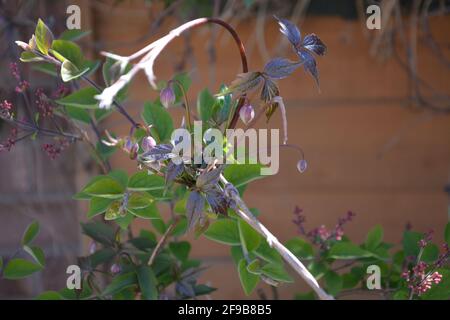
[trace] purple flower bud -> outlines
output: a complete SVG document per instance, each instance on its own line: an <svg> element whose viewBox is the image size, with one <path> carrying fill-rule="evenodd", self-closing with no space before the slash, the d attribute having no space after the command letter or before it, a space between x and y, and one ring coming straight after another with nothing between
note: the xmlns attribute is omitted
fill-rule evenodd
<svg viewBox="0 0 450 320"><path fill-rule="evenodd" d="M298 160L297 167L298 171L301 173L305 172L307 168L307 161L303 159L299 161Z"/></svg>
<svg viewBox="0 0 450 320"><path fill-rule="evenodd" d="M156 142L154 138L150 136L146 136L148 137L144 137L141 144L142 148L145 152L147 152L151 150L156 146Z"/></svg>
<svg viewBox="0 0 450 320"><path fill-rule="evenodd" d="M89 250L88 248L89 254L91 254L95 253L96 249L96 242L92 241L89 246Z"/></svg>
<svg viewBox="0 0 450 320"><path fill-rule="evenodd" d="M110 270L112 274L117 274L121 272L121 268L118 264L114 263L113 265L112 263Z"/></svg>
<svg viewBox="0 0 450 320"><path fill-rule="evenodd" d="M244 123L244 124L248 124L251 120L252 121L255 115L255 112L253 106L247 103L240 109L240 110L239 114L241 119Z"/></svg>
<svg viewBox="0 0 450 320"><path fill-rule="evenodd" d="M168 85L168 86L160 91L160 101L163 105L166 109L167 108L175 102L176 97L171 85Z"/></svg>
<svg viewBox="0 0 450 320"><path fill-rule="evenodd" d="M139 145L138 143L133 141L131 138L127 138L123 147L126 152L129 153L130 157L132 160L136 159L138 151L139 151Z"/></svg>

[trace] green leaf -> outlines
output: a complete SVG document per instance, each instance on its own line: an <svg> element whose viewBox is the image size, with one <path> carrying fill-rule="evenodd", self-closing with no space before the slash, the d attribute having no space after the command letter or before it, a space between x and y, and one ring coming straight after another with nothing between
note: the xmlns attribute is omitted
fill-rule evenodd
<svg viewBox="0 0 450 320"><path fill-rule="evenodd" d="M448 245L450 245L450 222L448 222L445 229L445 240Z"/></svg>
<svg viewBox="0 0 450 320"><path fill-rule="evenodd" d="M109 176L101 176L101 178L97 180L83 189L82 192L92 196L113 199L117 199L123 196L124 189L122 185L115 179Z"/></svg>
<svg viewBox="0 0 450 320"><path fill-rule="evenodd" d="M116 180L116 181L120 183L123 188L126 188L128 183L128 175L125 171L121 170L114 170L110 172L109 171L108 176L109 176Z"/></svg>
<svg viewBox="0 0 450 320"><path fill-rule="evenodd" d="M59 37L59 39L64 40L71 41L75 41L80 39L90 34L91 32L90 30L86 31L85 31L78 29L66 29Z"/></svg>
<svg viewBox="0 0 450 320"><path fill-rule="evenodd" d="M417 232L409 231L405 231L403 235L403 241L402 239L403 249L404 251L406 256L417 256L420 250L418 243L423 238L423 234Z"/></svg>
<svg viewBox="0 0 450 320"><path fill-rule="evenodd" d="M156 175L150 175L146 172L138 172L131 177L128 184L128 190L133 191L139 191L160 190L164 190L165 184L164 178Z"/></svg>
<svg viewBox="0 0 450 320"><path fill-rule="evenodd" d="M113 279L110 284L106 287L102 294L104 296L108 296L116 294L128 288L136 286L138 282L137 276L135 272L130 272L118 276L114 278Z"/></svg>
<svg viewBox="0 0 450 320"><path fill-rule="evenodd" d="M393 295L393 300L408 300L409 298L409 291L406 289L399 289L401 290L397 290Z"/></svg>
<svg viewBox="0 0 450 320"><path fill-rule="evenodd" d="M0 255L0 273L3 268L3 259Z"/></svg>
<svg viewBox="0 0 450 320"><path fill-rule="evenodd" d="M239 219L238 222L239 233L242 245L243 246L250 252L258 248L261 242L261 237L251 226L241 219Z"/></svg>
<svg viewBox="0 0 450 320"><path fill-rule="evenodd" d="M32 258L42 267L46 266L45 265L45 256L43 251L40 247L34 246L28 246L26 245L23 247L26 252L31 255Z"/></svg>
<svg viewBox="0 0 450 320"><path fill-rule="evenodd" d="M152 133L155 133L157 138L161 142L165 142L170 141L172 132L174 129L172 118L166 109L159 103L153 103L147 102L144 106L144 110L142 116L145 121L147 125L153 125L152 129Z"/></svg>
<svg viewBox="0 0 450 320"><path fill-rule="evenodd" d="M128 211L127 212L124 216L120 216L119 218L115 219L115 223L123 230L125 231L133 221L135 217L135 216Z"/></svg>
<svg viewBox="0 0 450 320"><path fill-rule="evenodd" d="M247 270L247 264L245 260L246 259L241 259L238 266L238 270L240 281L246 295L250 295L257 285L259 281L259 276L251 273Z"/></svg>
<svg viewBox="0 0 450 320"><path fill-rule="evenodd" d="M144 219L162 220L157 207L155 203L151 203L149 206L142 208L128 208L128 211L135 216Z"/></svg>
<svg viewBox="0 0 450 320"><path fill-rule="evenodd" d="M215 103L215 99L209 91L208 89L204 89L199 93L197 101L197 111L200 116L201 120L206 123L207 121L211 119L213 112L213 108Z"/></svg>
<svg viewBox="0 0 450 320"><path fill-rule="evenodd" d="M84 58L81 50L79 46L73 42L64 40L54 40L52 46L52 54L54 54L56 58L62 62L68 60L74 64L77 68L81 69L85 67L84 62Z"/></svg>
<svg viewBox="0 0 450 320"><path fill-rule="evenodd" d="M242 251L242 247L240 246L231 246L230 249L231 256L234 263L235 263L236 267L238 266L241 259L244 259L244 255Z"/></svg>
<svg viewBox="0 0 450 320"><path fill-rule="evenodd" d="M102 198L93 197L90 202L89 209L87 216L90 219L97 215L102 213L105 212L113 200L112 199Z"/></svg>
<svg viewBox="0 0 450 320"><path fill-rule="evenodd" d="M152 269L148 266L143 265L136 268L136 272L140 289L142 294L142 298L146 300L155 300L158 298L157 281Z"/></svg>
<svg viewBox="0 0 450 320"><path fill-rule="evenodd" d="M268 263L261 268L262 273L267 276L277 281L284 282L293 282L293 281L292 277L288 274L284 268L282 263L278 264L272 263Z"/></svg>
<svg viewBox="0 0 450 320"><path fill-rule="evenodd" d="M51 31L45 24L41 19L39 19L35 30L35 34L36 44L40 52L46 55L48 54L48 50L51 48L54 37Z"/></svg>
<svg viewBox="0 0 450 320"><path fill-rule="evenodd" d="M35 239L39 232L40 228L39 224L37 221L33 221L27 228L22 238L22 245L28 245Z"/></svg>
<svg viewBox="0 0 450 320"><path fill-rule="evenodd" d="M368 232L365 243L366 250L373 251L382 243L383 237L383 228L380 226L382 225L378 225Z"/></svg>
<svg viewBox="0 0 450 320"><path fill-rule="evenodd" d="M73 80L85 74L89 71L89 68L81 69L83 70L78 69L73 63L68 60L66 60L62 63L60 73L62 81L67 82Z"/></svg>
<svg viewBox="0 0 450 320"><path fill-rule="evenodd" d="M38 295L35 299L38 300L62 300L64 299L62 295L58 292L54 291L45 291Z"/></svg>
<svg viewBox="0 0 450 320"><path fill-rule="evenodd" d="M173 242L169 244L169 248L174 255L178 260L183 261L187 260L188 257L191 249L191 246L189 242L185 241L180 241L182 242Z"/></svg>
<svg viewBox="0 0 450 320"><path fill-rule="evenodd" d="M46 63L41 63L33 65L32 68L32 69L40 72L54 77L59 78L59 70L57 70L56 66L50 63L44 62Z"/></svg>
<svg viewBox="0 0 450 320"><path fill-rule="evenodd" d="M251 273L256 275L260 275L262 273L261 268L260 260L256 259L255 259L247 265L247 270Z"/></svg>
<svg viewBox="0 0 450 320"><path fill-rule="evenodd" d="M325 274L324 278L326 286L328 293L334 296L338 294L341 290L343 285L343 280L341 276L340 276L335 272L330 270Z"/></svg>
<svg viewBox="0 0 450 320"><path fill-rule="evenodd" d="M305 293L301 293L295 294L294 300L316 300L316 297L313 291L312 291Z"/></svg>
<svg viewBox="0 0 450 320"><path fill-rule="evenodd" d="M205 231L204 236L211 240L221 243L229 245L239 245L241 244L237 222L231 219L219 219L210 225L206 232Z"/></svg>
<svg viewBox="0 0 450 320"><path fill-rule="evenodd" d="M98 250L89 256L90 265L93 269L102 264L109 263L111 263L112 262L116 255L116 251L112 248L105 248Z"/></svg>
<svg viewBox="0 0 450 320"><path fill-rule="evenodd" d="M175 80L181 84L184 89L185 92L187 93L192 81L188 74L186 73L180 73L175 76L174 79ZM175 95L176 99L176 103L180 102L183 98L183 94L181 90L178 85L174 85L173 88Z"/></svg>
<svg viewBox="0 0 450 320"><path fill-rule="evenodd" d="M20 61L25 62L35 62L44 61L44 59L42 57L38 56L32 52L28 51L23 51L20 56Z"/></svg>
<svg viewBox="0 0 450 320"><path fill-rule="evenodd" d="M373 256L371 255L373 254L369 252L352 243L348 242L338 242L332 246L328 254L329 259L330 258L337 259L356 259Z"/></svg>
<svg viewBox="0 0 450 320"><path fill-rule="evenodd" d="M141 209L145 208L149 206L153 203L153 198L147 193L134 193L129 197L128 204L128 208L133 209Z"/></svg>
<svg viewBox="0 0 450 320"><path fill-rule="evenodd" d="M110 226L104 223L100 222L92 222L88 223L83 223L81 224L84 235L85 234L96 241L108 246L112 245L115 241L115 233L114 229Z"/></svg>
<svg viewBox="0 0 450 320"><path fill-rule="evenodd" d="M84 109L77 107L70 106L66 105L64 108L66 112L69 117L75 120L81 121L81 122L89 124L91 122L91 118L88 111Z"/></svg>
<svg viewBox="0 0 450 320"><path fill-rule="evenodd" d="M21 279L31 275L32 274L41 270L42 270L42 267L34 263L24 259L17 258L9 261L5 268L3 272L3 277L10 280Z"/></svg>
<svg viewBox="0 0 450 320"><path fill-rule="evenodd" d="M105 213L104 218L106 220L115 220L119 218L124 216L124 213L121 207L121 201L113 201L107 209Z"/></svg>
<svg viewBox="0 0 450 320"><path fill-rule="evenodd" d="M263 178L265 176L261 176L261 172L260 170L262 166L259 164L230 164L225 168L224 173L225 178L237 188L245 185L255 180Z"/></svg>
<svg viewBox="0 0 450 320"><path fill-rule="evenodd" d="M98 101L93 97L98 94L96 89L92 87L87 87L81 89L55 101L57 103L61 105L86 109L94 109L98 108Z"/></svg>
<svg viewBox="0 0 450 320"><path fill-rule="evenodd" d="M433 244L428 244L424 249L422 253L421 260L428 263L431 263L438 259L439 253L439 249L437 245Z"/></svg>
<svg viewBox="0 0 450 320"><path fill-rule="evenodd" d="M299 258L304 259L310 259L314 257L314 250L311 244L302 239L297 237L290 240L286 243L286 247L296 256Z"/></svg>
<svg viewBox="0 0 450 320"><path fill-rule="evenodd" d="M273 248L271 248L265 240L262 240L259 246L254 252L257 256L265 260L265 261L277 264L278 263L282 263L282 259L280 254Z"/></svg>

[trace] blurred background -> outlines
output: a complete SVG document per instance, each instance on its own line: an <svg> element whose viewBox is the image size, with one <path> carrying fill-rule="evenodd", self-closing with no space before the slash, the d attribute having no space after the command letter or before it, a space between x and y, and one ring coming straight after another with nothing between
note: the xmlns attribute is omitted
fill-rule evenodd
<svg viewBox="0 0 450 320"><path fill-rule="evenodd" d="M66 29L67 6L77 4L81 9L81 28L92 32L80 42L85 55L94 59L102 59L98 52L104 50L123 55L132 53L190 19L206 16L219 17L235 27L246 47L250 70L261 69L271 57L292 54L287 42L282 38L273 15L289 19L300 27L303 34L316 33L328 47L327 55L317 59L320 76L320 92L310 75L301 70L279 85L287 107L290 143L302 146L310 167L300 175L296 169L298 154L288 149L281 149L279 174L252 183L244 197L248 204L261 210L261 220L282 241L296 236L296 227L292 222L295 205L303 209L309 228L324 225L331 228L350 210L356 214L354 221L346 226L345 233L355 241L362 241L368 230L378 223L384 227L386 241L399 243L406 224L410 223L417 231L436 230L436 241L442 241L443 229L449 218L450 140L450 2L445 0L383 1L344 0L338 1L315 0L281 1L262 0L226 1L177 0L169 1L109 0L75 1L10 1L0 0L0 99L23 105L22 97L14 91L16 85L8 65L18 60L19 51L13 40L29 40L38 18L43 18L57 36ZM42 150L42 140L20 142L9 152L0 152L0 255L10 256L20 244L22 233L29 221L36 219L43 225L39 241L47 255L48 265L44 271L20 282L0 280L0 299L31 298L45 289L59 289L65 286L67 265L76 263L76 257L87 253L87 241L81 234L79 222L86 220L86 205L71 198L99 170L83 146L72 145L57 159L52 162ZM156 63L156 73L159 79L168 79L175 72L186 71L194 79L188 95L194 104L199 91L205 87L215 92L222 83L230 83L241 70L239 55L229 34L216 27L206 26L184 35L168 47ZM214 299L245 299L228 247L202 238L192 241L194 257L201 259L209 267L202 277L203 281L219 289L210 296ZM144 102L155 98L158 94L151 89L142 73L131 85L129 99L125 105L130 114L138 119ZM23 78L28 80L32 87L54 88L57 84L54 79L19 63ZM381 30L369 30L366 26L366 7L377 3L381 8ZM295 283L282 286L278 292L280 298L289 299L306 287L300 278ZM110 160L113 168L125 168L131 173L137 170L124 154L116 153ZM113 116L100 129L114 128L125 135L130 126L119 116ZM279 128L282 123L277 112L268 125L262 118L258 127ZM10 128L0 122L0 141L6 140ZM175 123L181 123L181 111L173 108ZM139 222L134 229L151 228L151 224ZM273 298L265 286L266 296ZM256 291L250 298L259 298Z"/></svg>

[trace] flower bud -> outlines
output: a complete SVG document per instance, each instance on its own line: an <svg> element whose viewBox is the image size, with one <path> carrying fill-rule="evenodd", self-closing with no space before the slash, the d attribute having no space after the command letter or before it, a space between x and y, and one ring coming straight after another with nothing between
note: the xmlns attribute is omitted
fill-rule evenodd
<svg viewBox="0 0 450 320"><path fill-rule="evenodd" d="M143 138L141 145L144 152L147 152L151 150L155 147L156 143L155 139L154 138L150 136L147 136Z"/></svg>
<svg viewBox="0 0 450 320"><path fill-rule="evenodd" d="M307 168L307 161L303 159L299 161L298 160L297 167L298 171L301 173L305 172Z"/></svg>
<svg viewBox="0 0 450 320"><path fill-rule="evenodd" d="M115 263L111 265L110 270L112 274L116 274L120 273L121 269L121 267L117 264Z"/></svg>
<svg viewBox="0 0 450 320"><path fill-rule="evenodd" d="M130 159L134 160L135 159L136 159L139 149L139 145L138 143L133 141L131 138L127 138L123 147L126 152L129 153Z"/></svg>
<svg viewBox="0 0 450 320"><path fill-rule="evenodd" d="M168 85L168 86L160 91L160 101L163 105L166 109L167 108L175 102L176 97L171 85Z"/></svg>
<svg viewBox="0 0 450 320"><path fill-rule="evenodd" d="M16 45L20 47L22 50L26 51L30 51L31 49L30 45L22 41L15 41Z"/></svg>
<svg viewBox="0 0 450 320"><path fill-rule="evenodd" d="M240 117L244 124L248 124L251 120L252 121L255 115L255 112L253 106L247 103L243 106L242 106L239 112Z"/></svg>

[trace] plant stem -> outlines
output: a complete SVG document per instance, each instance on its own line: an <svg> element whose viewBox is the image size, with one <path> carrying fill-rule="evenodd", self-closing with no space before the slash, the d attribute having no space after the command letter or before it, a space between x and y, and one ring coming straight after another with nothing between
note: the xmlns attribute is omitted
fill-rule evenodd
<svg viewBox="0 0 450 320"><path fill-rule="evenodd" d="M179 217L175 217L174 221L169 226L157 244L150 257L147 264L150 266L152 265L157 255L164 245L167 239L180 220L180 218Z"/></svg>
<svg viewBox="0 0 450 320"><path fill-rule="evenodd" d="M172 79L171 82L175 83L180 89L182 93L184 100L186 108L185 108L187 127L190 132L191 130L191 112L190 107L187 96L186 92L182 84L178 80L174 79Z"/></svg>
<svg viewBox="0 0 450 320"><path fill-rule="evenodd" d="M297 257L284 246L251 212L239 195L234 186L229 183L223 175L221 175L220 180L224 185L225 192L231 199L235 201L237 208L236 213L254 229L265 238L270 247L274 248L284 259L307 283L316 293L321 300L333 300L334 298L326 293L319 285L317 281L314 277Z"/></svg>

